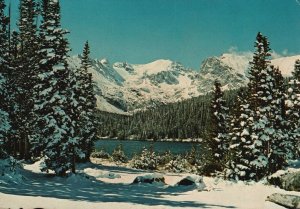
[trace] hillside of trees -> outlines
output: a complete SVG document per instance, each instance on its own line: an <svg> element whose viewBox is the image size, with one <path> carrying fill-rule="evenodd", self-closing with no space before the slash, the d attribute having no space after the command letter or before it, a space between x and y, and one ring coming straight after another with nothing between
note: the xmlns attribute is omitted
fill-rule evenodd
<svg viewBox="0 0 300 209"><path fill-rule="evenodd" d="M101 137L124 139L133 139L140 140L151 139L155 140L168 139L179 139L198 138L202 138L206 136L211 125L210 107L213 94L209 92L208 94L187 100L181 102L163 105L158 107L136 112L129 116L103 112L98 112L97 116L99 124L98 129L98 135ZM224 97L227 106L232 106L235 102L238 89L224 92Z"/></svg>

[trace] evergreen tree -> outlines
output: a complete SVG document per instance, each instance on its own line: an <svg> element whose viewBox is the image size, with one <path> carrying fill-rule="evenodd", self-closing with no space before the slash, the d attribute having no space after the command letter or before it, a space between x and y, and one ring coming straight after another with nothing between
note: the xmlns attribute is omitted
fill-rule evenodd
<svg viewBox="0 0 300 209"><path fill-rule="evenodd" d="M32 135L33 153L41 153L45 158L45 162L42 170L46 171L49 169L54 170L57 175L65 175L66 171L72 169L72 172L75 172L75 160L77 156L83 158L84 154L79 147L79 138L75 135L77 125L74 117L78 103L75 99L75 89L76 81L72 72L69 68L66 60L69 49L67 39L64 37L67 32L61 28L60 17L60 8L59 1L55 0L42 0L42 20L40 28L40 47L39 54L40 60L39 65L38 84L34 87L37 93L35 103L36 133Z"/></svg>
<svg viewBox="0 0 300 209"><path fill-rule="evenodd" d="M284 80L282 75L278 68L270 67L270 72L274 78L273 91L273 100L271 104L273 114L270 114L270 119L273 125L274 133L272 134L272 138L270 143L269 166L269 173L273 173L287 165L287 160L292 159L293 157L293 146L291 138L289 138L289 128L291 124L288 121L286 116L285 97L285 89Z"/></svg>
<svg viewBox="0 0 300 209"><path fill-rule="evenodd" d="M294 71L292 73L292 78L289 82L289 86L287 94L286 107L287 105L286 115L288 123L288 137L293 147L293 151L294 155L292 157L294 158L299 156L300 152L299 148L300 130L300 113L299 115L300 107L300 97L299 99L300 91L300 60L296 60L294 67Z"/></svg>
<svg viewBox="0 0 300 209"><path fill-rule="evenodd" d="M260 33L257 34L255 45L256 50L251 63L250 61L249 81L247 98L241 106L239 115L236 116L236 127L231 135L231 153L228 176L234 177L236 179L254 179L258 180L268 174L282 168L287 161L283 154L285 150L280 147L287 143L283 139L287 137L285 127L286 127L284 106L283 79L278 69L269 66L270 49L268 39Z"/></svg>
<svg viewBox="0 0 300 209"><path fill-rule="evenodd" d="M229 136L230 142L227 159L226 170L226 174L227 178L238 180L244 180L251 179L255 176L255 172L251 169L250 161L254 159L252 153L252 149L253 145L251 135L251 129L249 128L253 126L253 112L250 108L250 106L247 102L246 97L247 93L242 89L239 93L234 107L235 111L233 111L231 118Z"/></svg>
<svg viewBox="0 0 300 209"><path fill-rule="evenodd" d="M9 102L8 109L11 124L11 128L8 137L8 141L7 148L8 154L12 155L16 157L18 152L20 151L20 147L22 140L21 135L22 132L20 128L23 124L23 119L20 117L22 100L23 100L21 92L22 92L21 85L19 85L22 81L22 77L19 75L22 73L22 69L20 51L20 38L18 32L13 31L11 35L11 43L9 49L9 54L8 61L9 69L7 75L7 87L9 98Z"/></svg>
<svg viewBox="0 0 300 209"><path fill-rule="evenodd" d="M2 109L0 109L0 159L6 157L7 153L7 141L5 140L7 136L8 131L9 131L11 126L10 125L9 116L7 112ZM3 101L2 99L6 97L7 96L6 94L5 81L4 77L0 74L0 97L1 101Z"/></svg>
<svg viewBox="0 0 300 209"><path fill-rule="evenodd" d="M92 151L93 146L93 142L96 136L96 128L94 115L95 115L96 102L95 93L93 87L92 75L87 71L91 66L91 61L89 57L90 52L90 48L88 42L86 42L84 48L82 58L81 68L76 71L76 82L77 80L76 89L76 96L78 103L77 109L78 127L77 129L80 140L81 146L84 151L85 155L85 160L89 160L89 157Z"/></svg>
<svg viewBox="0 0 300 209"><path fill-rule="evenodd" d="M227 113L228 109L225 105L225 101L223 98L223 94L221 90L221 85L219 81L215 81L214 97L211 103L211 127L210 134L208 138L206 138L205 145L207 148L207 153L208 151L206 170L209 172L221 171L223 169L225 153L227 149L228 137Z"/></svg>
<svg viewBox="0 0 300 209"><path fill-rule="evenodd" d="M0 107L0 158L2 158L6 157L6 153L9 146L10 141L7 141L8 131L10 128L9 116L7 112L9 109L8 107L10 103L8 91L8 86L7 79L9 70L8 61L8 51L9 53L8 44L8 17L5 16L5 9L6 5L4 0L0 0L0 98L1 102Z"/></svg>
<svg viewBox="0 0 300 209"><path fill-rule="evenodd" d="M9 117L8 117L10 102L9 86L8 85L9 83L7 79L8 78L9 68L8 58L9 54L9 44L8 28L9 20L7 16L5 14L5 10L6 6L4 0L0 0L0 101L1 99L0 108L0 158L1 156L1 152L5 150L8 151L9 145L8 135L7 131L9 126L11 125L8 126ZM1 146L2 148L3 150L1 150Z"/></svg>
<svg viewBox="0 0 300 209"><path fill-rule="evenodd" d="M20 56L20 60L18 68L18 77L16 85L18 86L20 90L16 100L19 106L19 111L17 114L21 121L19 124L18 131L20 134L21 141L19 147L20 145L20 157L27 159L30 157L29 150L30 149L29 142L30 136L33 129L31 125L33 120L32 115L33 115L34 95L34 86L36 81L36 77L38 68L38 58L37 54L38 48L38 41L36 21L36 4L35 0L20 0L20 15L18 24L19 28L19 33L20 47L19 52Z"/></svg>

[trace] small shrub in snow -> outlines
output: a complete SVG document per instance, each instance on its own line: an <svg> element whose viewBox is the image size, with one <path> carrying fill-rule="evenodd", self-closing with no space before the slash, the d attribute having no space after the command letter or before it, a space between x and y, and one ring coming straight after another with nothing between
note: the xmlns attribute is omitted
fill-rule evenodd
<svg viewBox="0 0 300 209"><path fill-rule="evenodd" d="M193 145L190 151L190 153L189 151L186 155L186 158L191 165L196 165L198 161L199 157L199 155L197 151L197 149L195 145Z"/></svg>
<svg viewBox="0 0 300 209"><path fill-rule="evenodd" d="M126 156L124 152L122 144L119 144L114 150L112 154L112 157L111 157L114 162L121 163L126 163L128 161Z"/></svg>
<svg viewBox="0 0 300 209"><path fill-rule="evenodd" d="M165 167L165 169L171 172L179 173L186 172L190 172L191 168L191 166L188 162L188 160L184 158L180 155L176 155Z"/></svg>
<svg viewBox="0 0 300 209"><path fill-rule="evenodd" d="M112 156L108 155L110 154L108 153L103 149L99 150L101 151L91 153L91 157L94 158L108 159Z"/></svg>
<svg viewBox="0 0 300 209"><path fill-rule="evenodd" d="M173 155L169 149L168 151L165 151L167 152L161 154L158 156L157 157L157 162L158 166L164 166L170 162L173 158Z"/></svg>
<svg viewBox="0 0 300 209"><path fill-rule="evenodd" d="M152 149L148 150L148 149L144 147L140 155L135 155L131 162L132 167L134 168L148 170L155 170L157 169L158 161L158 157Z"/></svg>

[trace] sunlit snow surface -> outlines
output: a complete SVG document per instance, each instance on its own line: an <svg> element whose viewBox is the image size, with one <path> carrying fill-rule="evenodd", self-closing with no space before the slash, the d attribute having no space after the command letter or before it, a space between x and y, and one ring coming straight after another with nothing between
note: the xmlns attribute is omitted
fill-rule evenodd
<svg viewBox="0 0 300 209"><path fill-rule="evenodd" d="M193 208L212 208L216 209L227 208L254 209L276 209L283 208L272 203L265 201L266 197L276 192L300 195L296 192L287 192L272 186L267 186L262 183L249 183L247 184L242 182L234 183L215 178L204 178L204 182L206 186L203 191L198 191L195 187L183 186L176 186L176 183L189 174L184 174L160 173L164 176L166 185L154 184L131 184L136 177L146 175L150 173L125 167L102 161L100 166L99 162L93 163L81 164L78 168L78 174L65 178L56 177L50 174L44 174L39 171L39 163L24 166L25 170L21 171L24 178L23 182L16 183L0 184L0 208L20 208L71 209L78 209L87 208L92 209L101 208L118 209L122 208L129 209L152 208L159 209L182 208L192 209Z"/></svg>

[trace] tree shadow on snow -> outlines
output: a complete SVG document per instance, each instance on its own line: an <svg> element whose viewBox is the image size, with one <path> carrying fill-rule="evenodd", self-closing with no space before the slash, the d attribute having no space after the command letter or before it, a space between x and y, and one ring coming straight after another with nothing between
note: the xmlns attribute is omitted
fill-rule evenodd
<svg viewBox="0 0 300 209"><path fill-rule="evenodd" d="M217 207L224 208L236 208L233 206L218 205L201 203L193 201L180 201L170 200L162 195L176 196L187 190L183 188L174 189L173 187L167 188L151 185L146 185L142 184L138 185L130 184L131 185L105 183L97 180L93 177L87 177L80 175L74 175L68 178L62 178L51 175L41 174L25 171L24 173L25 181L21 184L16 184L4 185L0 184L0 192L8 194L27 196L39 196L73 200L77 201L100 202L117 202L138 204L152 206L160 205L174 207L183 207L213 208ZM109 171L113 171L110 168Z"/></svg>

